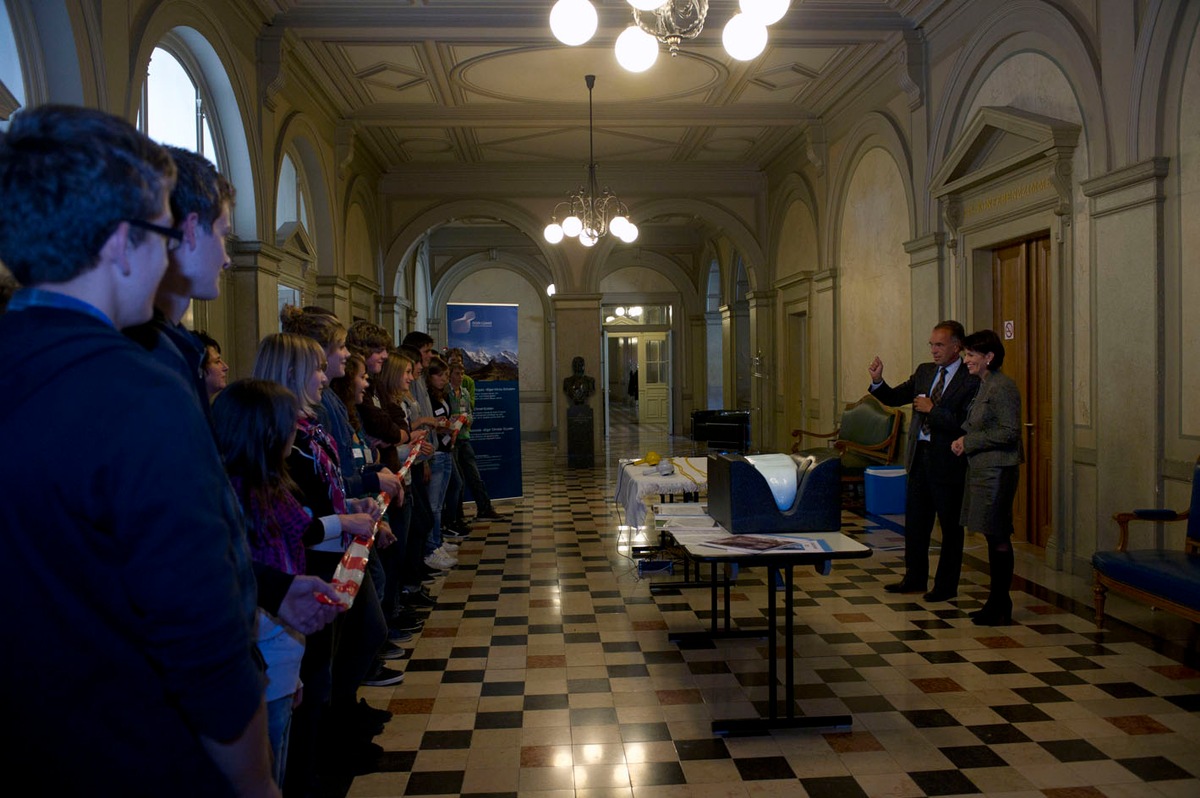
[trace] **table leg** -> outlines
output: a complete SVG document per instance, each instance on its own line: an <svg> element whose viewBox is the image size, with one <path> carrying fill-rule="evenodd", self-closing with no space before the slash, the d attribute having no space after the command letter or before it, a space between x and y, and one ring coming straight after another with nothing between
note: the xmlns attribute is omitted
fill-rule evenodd
<svg viewBox="0 0 1200 798"><path fill-rule="evenodd" d="M777 703L777 655L776 636L778 632L778 621L774 594L777 575L777 566L768 567L769 674L769 709L767 718L714 720L711 725L713 733L733 736L763 734L773 729L796 728L849 727L853 724L851 715L847 714L824 716L797 716L795 712L794 659L794 575L792 566L788 565L784 567L785 591L784 607L785 619L785 635L784 648L786 681L785 692L787 706L786 717L779 718ZM822 564L817 564L818 571L822 570Z"/></svg>

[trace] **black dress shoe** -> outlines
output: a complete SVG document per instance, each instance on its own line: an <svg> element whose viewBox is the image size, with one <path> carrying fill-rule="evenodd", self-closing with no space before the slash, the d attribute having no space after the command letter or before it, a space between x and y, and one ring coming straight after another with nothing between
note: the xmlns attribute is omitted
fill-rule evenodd
<svg viewBox="0 0 1200 798"><path fill-rule="evenodd" d="M931 602L937 602L948 601L957 598L957 592L943 591L936 589L924 594L924 600Z"/></svg>
<svg viewBox="0 0 1200 798"><path fill-rule="evenodd" d="M979 614L972 618L972 623L977 626L989 626L987 627L1012 625L1011 609L1009 610L994 608L989 610L985 607Z"/></svg>
<svg viewBox="0 0 1200 798"><path fill-rule="evenodd" d="M885 585L884 590L891 593L917 593L922 592L926 589L924 585L918 586L915 582L911 582L906 579L898 582Z"/></svg>
<svg viewBox="0 0 1200 798"><path fill-rule="evenodd" d="M497 512L493 509L490 509L486 511L477 513L476 518L478 520L499 520L507 517Z"/></svg>

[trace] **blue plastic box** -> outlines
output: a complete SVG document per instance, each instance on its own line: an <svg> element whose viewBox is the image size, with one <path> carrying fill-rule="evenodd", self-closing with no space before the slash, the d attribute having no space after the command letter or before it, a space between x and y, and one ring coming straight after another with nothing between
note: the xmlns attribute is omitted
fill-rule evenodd
<svg viewBox="0 0 1200 798"><path fill-rule="evenodd" d="M896 515L905 513L905 503L907 474L903 466L873 466L865 469L864 477L866 513L878 515Z"/></svg>

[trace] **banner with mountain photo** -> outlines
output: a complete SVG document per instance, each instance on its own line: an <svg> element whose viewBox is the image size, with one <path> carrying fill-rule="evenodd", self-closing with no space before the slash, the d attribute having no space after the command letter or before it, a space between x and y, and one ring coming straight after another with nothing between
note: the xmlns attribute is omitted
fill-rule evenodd
<svg viewBox="0 0 1200 798"><path fill-rule="evenodd" d="M521 467L518 336L519 305L449 303L446 312L448 323L448 347L463 349L465 372L475 382L475 410L470 429L470 442L476 454L479 469L491 499L520 498L523 494ZM474 500L465 489L464 501Z"/></svg>

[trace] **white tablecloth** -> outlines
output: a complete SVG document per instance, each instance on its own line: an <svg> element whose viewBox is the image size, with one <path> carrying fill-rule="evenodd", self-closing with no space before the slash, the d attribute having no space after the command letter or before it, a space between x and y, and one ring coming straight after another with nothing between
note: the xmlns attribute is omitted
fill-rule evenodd
<svg viewBox="0 0 1200 798"><path fill-rule="evenodd" d="M631 461L623 462L619 470L615 498L624 509L626 526L641 527L645 520L646 511L645 498L649 496L674 495L707 491L707 457L675 457L670 459L676 466L675 473L668 475L654 473L645 474L651 467L645 464L634 465Z"/></svg>

